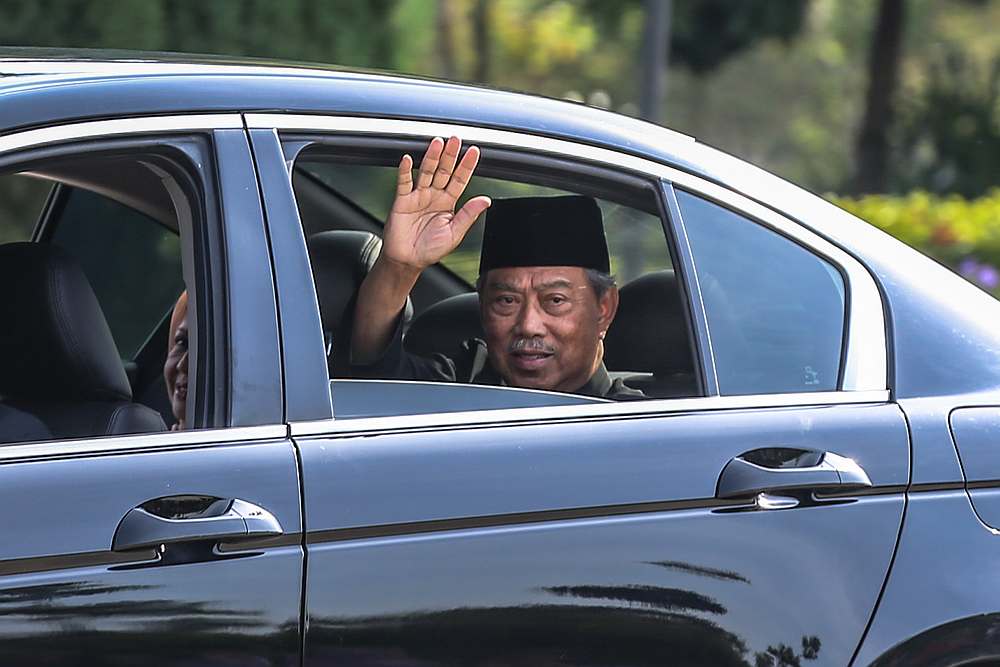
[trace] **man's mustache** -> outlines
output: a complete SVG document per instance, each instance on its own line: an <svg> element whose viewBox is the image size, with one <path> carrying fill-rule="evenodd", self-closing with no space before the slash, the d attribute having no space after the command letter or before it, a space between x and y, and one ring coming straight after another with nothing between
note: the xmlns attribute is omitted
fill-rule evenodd
<svg viewBox="0 0 1000 667"><path fill-rule="evenodd" d="M527 353L550 354L555 354L555 348L545 343L541 338L529 337L521 337L515 339L508 345L508 353Z"/></svg>

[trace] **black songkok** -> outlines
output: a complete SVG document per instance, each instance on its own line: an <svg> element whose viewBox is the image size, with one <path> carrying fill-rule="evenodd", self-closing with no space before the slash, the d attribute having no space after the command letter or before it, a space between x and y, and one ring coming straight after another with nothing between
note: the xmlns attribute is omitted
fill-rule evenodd
<svg viewBox="0 0 1000 667"><path fill-rule="evenodd" d="M495 199L487 211L480 265L480 276L485 276L490 269L529 266L577 266L610 274L609 254L600 209L592 197L568 196Z"/></svg>

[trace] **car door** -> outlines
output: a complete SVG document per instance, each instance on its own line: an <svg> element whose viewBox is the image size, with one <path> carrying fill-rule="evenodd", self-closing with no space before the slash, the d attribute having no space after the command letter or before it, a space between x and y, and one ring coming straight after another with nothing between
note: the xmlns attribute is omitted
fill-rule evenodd
<svg viewBox="0 0 1000 667"><path fill-rule="evenodd" d="M264 226L247 139L238 114L127 119L40 129L0 137L0 169L52 179L74 165L88 197L110 196L120 206L134 181L112 179L104 168L111 164L128 165L123 174L145 174L170 203L182 239L159 245L181 254L190 305L192 376L188 405L191 429L3 444L0 430L0 649L4 664L157 665L299 664L302 566L300 495L296 459L283 420L277 323ZM86 252L103 251L108 268L101 294L115 291L116 254L69 241L84 237L88 221L97 229L105 220L83 216L72 221L83 231L49 230L66 253L78 253L85 272L101 266L87 259ZM144 289L172 277L131 275L119 294L150 298L155 309L163 309L162 297ZM131 335L129 349L143 341ZM166 266L147 262L147 270Z"/></svg>
<svg viewBox="0 0 1000 667"><path fill-rule="evenodd" d="M604 178L588 168L595 163L658 184L656 197L673 243L674 269L682 278L701 395L676 399L410 414L403 402L381 408L383 416L345 419L321 414L289 426L301 456L307 547L305 663L707 665L849 664L862 637L887 574L901 521L908 470L908 443L904 419L887 392L885 330L879 293L863 266L819 237L722 187L669 168L603 149L508 132L405 121L386 121L273 115L248 117L257 163L262 175L271 237L297 227L286 163L312 141L349 143L351 131L396 138L453 133L484 147L484 165L491 149L523 152L523 166L556 155L566 160L569 182ZM312 342L286 354L286 382L324 388L328 378L308 374L322 363L323 339L313 293L299 299L283 287L310 274L301 236L277 266L282 328L304 322ZM292 376L289 356L313 360ZM466 387L472 403L479 388Z"/></svg>

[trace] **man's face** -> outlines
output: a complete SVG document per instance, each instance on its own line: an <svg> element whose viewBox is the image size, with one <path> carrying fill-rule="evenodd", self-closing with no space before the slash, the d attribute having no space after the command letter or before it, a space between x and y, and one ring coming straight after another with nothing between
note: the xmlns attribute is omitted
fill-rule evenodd
<svg viewBox="0 0 1000 667"><path fill-rule="evenodd" d="M568 392L576 391L590 379L603 358L603 336L612 321L618 305L618 291L612 287L599 300L582 267L516 267L489 270L481 286L481 314L490 360L505 381L512 386Z"/></svg>
<svg viewBox="0 0 1000 667"><path fill-rule="evenodd" d="M185 305L183 313L175 330L172 331L172 337L168 343L168 352L164 366L164 377L173 413L181 428L185 428L187 394L188 386L188 337L187 310Z"/></svg>

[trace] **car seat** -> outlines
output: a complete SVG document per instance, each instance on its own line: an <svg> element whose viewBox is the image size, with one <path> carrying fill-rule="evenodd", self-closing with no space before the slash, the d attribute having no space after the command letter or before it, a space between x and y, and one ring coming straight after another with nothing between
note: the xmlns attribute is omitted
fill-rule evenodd
<svg viewBox="0 0 1000 667"><path fill-rule="evenodd" d="M157 412L133 401L128 379L103 312L82 269L69 254L55 246L35 243L13 243L0 246L0 282L8 287L0 306L0 392L0 404L35 416L56 439L162 431L167 428Z"/></svg>
<svg viewBox="0 0 1000 667"><path fill-rule="evenodd" d="M430 306L413 320L404 339L404 346L407 351L422 356L429 356L435 353L441 353L453 359L462 353L462 343L471 338L484 338L480 315L478 294L474 291L446 298Z"/></svg>
<svg viewBox="0 0 1000 667"><path fill-rule="evenodd" d="M311 235L307 244L322 321L330 377L350 377L349 361L351 332L358 290L381 252L382 242L378 236L369 232L350 230L331 230ZM412 303L408 297L404 311L404 326L409 322L413 312Z"/></svg>
<svg viewBox="0 0 1000 667"><path fill-rule="evenodd" d="M646 274L621 287L619 309L605 339L605 363L609 371L622 378L626 385L642 391L649 397L666 398L698 395L687 325L684 313L682 297L673 270L664 270Z"/></svg>

